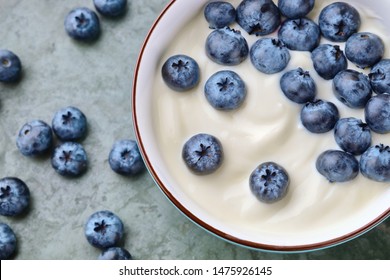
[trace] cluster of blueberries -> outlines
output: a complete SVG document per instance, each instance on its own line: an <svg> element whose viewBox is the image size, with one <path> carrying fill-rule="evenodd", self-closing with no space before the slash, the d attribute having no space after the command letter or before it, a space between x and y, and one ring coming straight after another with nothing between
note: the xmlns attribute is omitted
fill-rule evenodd
<svg viewBox="0 0 390 280"><path fill-rule="evenodd" d="M366 123L357 118L340 118L338 108L331 102L316 98L316 84L308 72L301 68L288 71L281 76L280 87L285 96L294 103L302 104L300 118L304 128L313 133L324 133L334 130L334 137L341 150L327 150L319 156L316 162L316 169L331 182L343 182L351 180L357 176L360 170L363 175L370 179L381 182L390 182L390 147L382 144L371 146L371 131L382 134L390 133L390 59L383 59L385 45L380 37L370 32L358 32L361 24L359 12L350 4L343 2L335 2L327 6L321 11L318 24L305 16L311 12L315 4L315 0L279 0L277 5L271 0L242 0L236 9L226 1L211 2L205 6L204 15L212 31L206 39L205 50L208 57L215 63L230 66L238 65L249 56L252 64L259 71L266 74L279 73L286 68L290 60L290 51L310 51L313 66L318 75L325 80L332 80L335 95L342 103L351 108L364 110ZM204 87L205 96L210 105L219 110L233 110L239 108L246 96L245 82L234 71L224 70L216 73L207 80ZM202 133L190 138L184 145L182 155L187 166L197 174L208 174L216 170L221 164L223 158L222 145L214 136ZM273 162L266 162L258 166L252 173L249 181L252 192L260 200L266 202L274 202L285 196L289 182L288 175L284 168ZM199 66L193 58L182 54L169 57L162 67L162 77L168 86L177 91L186 91L195 87L199 82ZM241 32L228 27L235 22L250 35L265 36L277 31L277 37L261 37L250 47ZM372 68L369 76L348 68L348 60L361 69ZM321 36L336 44L320 44ZM337 44L337 42L345 42L345 54ZM355 156L360 156L360 164Z"/></svg>
<svg viewBox="0 0 390 280"><path fill-rule="evenodd" d="M51 126L42 120L33 120L26 123L20 129L16 139L16 145L21 154L28 157L39 157L51 152L51 165L61 176L74 177L82 175L87 169L87 154L83 146L78 142L86 137L87 131L87 118L81 110L73 106L67 106L57 111L52 120ZM92 215L85 226L85 234L88 241L94 246L104 250L98 259L131 259L131 254L122 247L115 247L123 237L123 225L119 218L109 211L99 211ZM15 177L0 178L0 215L9 217L22 216L28 211L30 204L30 191L25 182ZM128 139L115 141L108 156L111 169L119 174L127 176L134 176L139 174L146 168L137 145L136 141ZM65 20L65 30L74 39L85 41L96 39L100 31L98 18L94 12L86 8L76 8L69 13ZM0 50L0 83L14 83L19 82L22 76L22 64L18 56L9 50ZM10 259L16 254L16 236L12 229L6 223L0 223L0 259ZM94 0L94 4L98 12L105 16L112 17L123 15L127 4L127 0ZM62 142L52 150L55 141L53 134Z"/></svg>

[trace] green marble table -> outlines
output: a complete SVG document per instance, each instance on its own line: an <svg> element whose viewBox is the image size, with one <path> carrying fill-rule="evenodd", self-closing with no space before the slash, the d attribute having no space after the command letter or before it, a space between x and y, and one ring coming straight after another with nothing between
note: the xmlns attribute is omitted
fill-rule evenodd
<svg viewBox="0 0 390 280"><path fill-rule="evenodd" d="M154 183L147 172L134 178L127 178L112 172L108 164L108 154L114 141L123 138L134 138L131 116L131 94L133 73L139 50L151 25L169 0L131 0L127 14L119 20L101 18L102 35L94 44L80 44L70 39L65 33L63 26L64 16L73 8L79 6L93 7L92 0L59 1L55 0L0 0L0 48L10 49L20 56L24 69L22 81L15 85L0 85L0 177L15 176L25 181L31 190L32 202L30 211L22 217L14 218L0 217L0 221L8 223L16 233L19 245L16 259L96 259L100 251L88 244L83 233L83 226L89 215L98 210L109 209L122 218L126 232L124 245L136 259L388 259L390 255L390 219L373 230L356 239L335 247L310 253L288 254L277 254L246 249L226 242L208 233L194 224L176 210ZM84 176L74 179L66 179L60 176L51 168L49 156L36 159L23 157L16 148L15 138L20 127L29 120L40 119L50 123L55 110L68 105L77 106L87 115L89 126L88 136L82 142L89 156L89 169Z"/></svg>

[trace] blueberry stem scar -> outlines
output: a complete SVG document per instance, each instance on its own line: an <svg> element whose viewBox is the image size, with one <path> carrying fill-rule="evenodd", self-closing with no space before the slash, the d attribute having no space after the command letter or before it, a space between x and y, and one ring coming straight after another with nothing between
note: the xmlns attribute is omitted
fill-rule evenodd
<svg viewBox="0 0 390 280"><path fill-rule="evenodd" d="M100 233L105 234L107 227L111 226L108 224L106 224L105 220L102 220L101 223L95 222L95 224L94 231L97 232L102 232Z"/></svg>

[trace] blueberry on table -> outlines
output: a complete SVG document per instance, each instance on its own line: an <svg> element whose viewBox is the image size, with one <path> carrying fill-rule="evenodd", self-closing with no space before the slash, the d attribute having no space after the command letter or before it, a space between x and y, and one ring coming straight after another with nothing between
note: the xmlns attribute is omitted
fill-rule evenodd
<svg viewBox="0 0 390 280"><path fill-rule="evenodd" d="M43 155L51 149L53 142L53 136L51 127L48 124L41 120L33 120L23 125L19 131L16 139L16 143L17 147L21 153L25 156L32 156Z"/></svg>
<svg viewBox="0 0 390 280"><path fill-rule="evenodd" d="M240 31L226 27L221 29L217 29L211 32L208 36L206 40L205 47L207 56L213 61L218 64L231 66L240 64L242 62L247 58L249 50L248 44L246 40L242 35Z"/></svg>
<svg viewBox="0 0 390 280"><path fill-rule="evenodd" d="M206 82L204 88L205 95L207 100L215 109L222 110L233 110L238 108L242 104L245 99L246 95L246 87L244 82L238 74L230 70L222 70L213 74Z"/></svg>
<svg viewBox="0 0 390 280"><path fill-rule="evenodd" d="M317 171L327 179L330 183L337 182L346 182L351 180L355 178L359 173L359 163L356 158L352 155L346 152L337 150L327 150L319 155L316 161L316 167Z"/></svg>
<svg viewBox="0 0 390 280"><path fill-rule="evenodd" d="M253 65L257 70L263 73L268 74L272 74L277 73L285 69L288 64L290 60L290 54L288 49L282 41L276 38L261 38L255 42L252 46L250 50L250 58Z"/></svg>
<svg viewBox="0 0 390 280"><path fill-rule="evenodd" d="M206 5L204 11L204 16L206 20L209 24L210 29L217 29L222 28L228 26L234 22L236 18L236 11L233 5L227 2L223 1L214 1L216 2L211 2Z"/></svg>
<svg viewBox="0 0 390 280"><path fill-rule="evenodd" d="M336 106L331 102L326 101L319 99L314 101L306 103L302 108L300 115L301 121L304 127L308 130L313 133L325 133L333 129L336 123L339 119L339 112Z"/></svg>
<svg viewBox="0 0 390 280"><path fill-rule="evenodd" d="M390 59L383 59L373 66L368 76L370 80L371 86L374 92L378 94L386 93L390 93Z"/></svg>
<svg viewBox="0 0 390 280"><path fill-rule="evenodd" d="M84 7L79 7L81 8L76 8L70 11L67 15L64 22L65 29L68 35L72 38L76 40L83 41L91 41L95 40L99 37L100 33L100 22L98 17L96 13L88 8Z"/></svg>
<svg viewBox="0 0 390 280"><path fill-rule="evenodd" d="M352 6L344 2L334 2L323 9L320 14L319 19L319 24L321 31L322 35L327 39L334 42L345 42L350 36L358 31L360 27L361 21L360 15L358 11Z"/></svg>
<svg viewBox="0 0 390 280"><path fill-rule="evenodd" d="M14 256L16 252L17 242L16 236L14 232L10 226L4 223L0 222L0 260L5 260L10 259Z"/></svg>
<svg viewBox="0 0 390 280"><path fill-rule="evenodd" d="M343 118L339 119L335 126L334 131L334 137L336 142L341 149L345 151L354 155L360 155L366 151L371 145L372 138L371 131L366 123L364 123L359 119L351 117L347 118Z"/></svg>
<svg viewBox="0 0 390 280"><path fill-rule="evenodd" d="M314 100L316 95L316 85L314 79L310 76L309 72L302 69L303 68L298 68L286 72L282 76L280 80L280 86L282 91L287 98L292 101L299 104L303 104Z"/></svg>
<svg viewBox="0 0 390 280"><path fill-rule="evenodd" d="M94 5L97 11L104 16L111 17L117 17L122 15L126 12L127 0L93 0Z"/></svg>
<svg viewBox="0 0 390 280"><path fill-rule="evenodd" d="M6 177L1 179L0 180L0 215L7 216L17 216L23 214L28 209L30 202L30 191L26 184L21 180L17 178L13 177Z"/></svg>
<svg viewBox="0 0 390 280"><path fill-rule="evenodd" d="M262 36L270 34L276 30L279 26L281 22L281 15L279 10L272 0L243 0L238 6L236 10L237 15L236 18L237 23L250 35Z"/></svg>
<svg viewBox="0 0 390 280"><path fill-rule="evenodd" d="M348 59L353 63L360 68L365 69L363 68L371 67L375 64L379 62L382 58L384 54L385 48L384 44L382 40L378 35L368 32L359 32L351 35L348 39L345 46L345 54Z"/></svg>
<svg viewBox="0 0 390 280"><path fill-rule="evenodd" d="M59 109L55 114L52 120L52 127L53 131L60 140L65 141L71 141L78 140L84 137L86 133L87 129L87 121L86 117L83 112L79 109L73 106L69 106Z"/></svg>
<svg viewBox="0 0 390 280"><path fill-rule="evenodd" d="M129 251L121 247L111 247L102 251L100 255L98 256L98 260L131 260L133 259Z"/></svg>
<svg viewBox="0 0 390 280"><path fill-rule="evenodd" d="M73 177L78 176L82 174L86 171L87 167L87 156L86 152L81 144L73 142L64 142L55 148L52 155L51 160L51 164L55 171L61 175L66 176Z"/></svg>
<svg viewBox="0 0 390 280"><path fill-rule="evenodd" d="M363 175L364 176L372 180L380 182L390 182L390 147L384 144L381 144L370 147L360 158L360 170Z"/></svg>
<svg viewBox="0 0 390 280"><path fill-rule="evenodd" d="M84 227L84 231L86 239L93 246L102 249L106 249L112 247L118 246L123 239L124 229L123 224L121 220L117 215L110 211L106 210L94 212L88 219Z"/></svg>
<svg viewBox="0 0 390 280"><path fill-rule="evenodd" d="M278 6L281 13L286 17L291 19L295 19L300 18L305 16L314 8L315 0L279 0L278 2Z"/></svg>
<svg viewBox="0 0 390 280"><path fill-rule="evenodd" d="M305 51L311 51L319 45L321 36L319 27L316 23L309 19L305 18L295 19L285 20L282 24L278 32L278 36L290 50Z"/></svg>
<svg viewBox="0 0 390 280"><path fill-rule="evenodd" d="M366 123L368 124L372 131L382 134L389 133L390 131L390 94L384 93L372 97L367 103L364 110Z"/></svg>
<svg viewBox="0 0 390 280"><path fill-rule="evenodd" d="M198 175L204 175L209 174L217 170L221 165L223 161L223 149L221 144L219 140L214 136L209 134L204 133L200 133L193 136L186 141L182 149L182 157L185 163L189 169L193 172Z"/></svg>
<svg viewBox="0 0 390 280"><path fill-rule="evenodd" d="M322 44L315 48L312 52L311 56L314 68L318 74L320 76L326 80L330 80L334 78L340 71L347 69L348 63L347 59L344 54L340 47L336 45L326 44Z"/></svg>
<svg viewBox="0 0 390 280"><path fill-rule="evenodd" d="M345 104L347 106L351 108L364 108L366 104L372 95L372 90L370 82L368 76L360 72L351 69L347 69L339 72L333 79L333 91L338 100Z"/></svg>
<svg viewBox="0 0 390 280"><path fill-rule="evenodd" d="M109 164L112 170L117 173L122 175L126 175L133 176L138 174L142 172L145 168L145 166L137 144L135 140L130 140L124 139L126 140L119 140L114 143L109 154Z"/></svg>
<svg viewBox="0 0 390 280"><path fill-rule="evenodd" d="M195 87L199 83L200 77L200 72L198 63L191 57L185 55L179 54L170 57L165 61L163 65L161 70L163 79L167 86L176 91L186 91L191 89Z"/></svg>
<svg viewBox="0 0 390 280"><path fill-rule="evenodd" d="M267 203L273 203L280 200L286 196L288 190L289 182L289 177L287 171L283 167L278 164L274 162L265 162L261 164L251 173L249 181L251 191L253 194L259 201Z"/></svg>
<svg viewBox="0 0 390 280"><path fill-rule="evenodd" d="M16 54L11 51L4 49L0 49L0 82L7 83L14 83L20 80L21 76L22 66L21 62L19 58Z"/></svg>

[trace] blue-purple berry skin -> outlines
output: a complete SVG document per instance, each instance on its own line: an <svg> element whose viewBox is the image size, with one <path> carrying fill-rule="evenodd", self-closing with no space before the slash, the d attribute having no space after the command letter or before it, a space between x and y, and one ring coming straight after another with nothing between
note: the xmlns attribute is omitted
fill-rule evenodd
<svg viewBox="0 0 390 280"><path fill-rule="evenodd" d="M42 155L48 152L52 148L53 142L53 135L51 127L45 122L41 120L34 120L24 124L18 133L16 140L16 145L19 151L25 156L35 156Z"/></svg>
<svg viewBox="0 0 390 280"><path fill-rule="evenodd" d="M384 94L379 94L372 97L367 103L364 110L365 116L365 120L368 125L372 131L377 132L375 133L385 134L390 132L390 94L386 93L382 93Z"/></svg>
<svg viewBox="0 0 390 280"><path fill-rule="evenodd" d="M234 22L235 22L236 16L236 11L233 5L228 2L222 1L216 1L214 2L209 2L205 7L204 12L204 16L209 25L210 29L217 29L222 28L228 26Z"/></svg>
<svg viewBox="0 0 390 280"><path fill-rule="evenodd" d="M98 256L98 260L132 260L133 258L129 251L124 248L120 247L111 247L102 251L100 255Z"/></svg>
<svg viewBox="0 0 390 280"><path fill-rule="evenodd" d="M145 170L145 166L136 141L128 139L122 139L124 140L119 140L114 143L109 154L109 164L112 170L117 173L122 175L133 176L139 174Z"/></svg>
<svg viewBox="0 0 390 280"><path fill-rule="evenodd" d="M278 0L278 7L281 13L286 17L292 19L302 18L303 17L310 13L314 7L315 3L315 0Z"/></svg>
<svg viewBox="0 0 390 280"><path fill-rule="evenodd" d="M87 155L85 150L83 146L79 143L73 142L64 142L55 148L51 158L51 162L52 166L56 172L63 176L72 177L76 177L81 175L86 172L88 163Z"/></svg>
<svg viewBox="0 0 390 280"><path fill-rule="evenodd" d="M13 217L22 215L29 209L30 203L30 191L28 187L25 182L18 178L14 177L5 177L0 180L0 215Z"/></svg>
<svg viewBox="0 0 390 280"><path fill-rule="evenodd" d="M375 145L369 148L360 158L360 170L363 175L364 176L372 180L379 182L390 182L390 148L388 145L381 144Z"/></svg>
<svg viewBox="0 0 390 280"><path fill-rule="evenodd" d="M93 246L102 249L106 249L112 247L118 246L122 241L124 233L124 228L122 220L118 216L112 212L107 210L102 210L94 213L88 218L85 224L84 229L85 236L88 242Z"/></svg>
<svg viewBox="0 0 390 280"><path fill-rule="evenodd" d="M346 70L348 66L348 62L346 57L344 53L338 45L325 44L321 44L311 52L311 56L313 64L314 69L315 69L319 76L326 80L330 80L334 78L340 71Z"/></svg>
<svg viewBox="0 0 390 280"><path fill-rule="evenodd" d="M340 117L339 112L335 104L331 102L319 99L314 101L307 103L302 107L300 117L301 117L301 121L304 127L309 131L313 133L324 133L328 132L333 129Z"/></svg>
<svg viewBox="0 0 390 280"><path fill-rule="evenodd" d="M114 18L124 15L126 11L127 5L127 0L93 0L94 5L96 9L101 15Z"/></svg>
<svg viewBox="0 0 390 280"><path fill-rule="evenodd" d="M76 141L81 139L86 136L87 128L87 119L84 113L79 109L73 106L69 106L62 108L56 112L52 120L52 127L53 131L58 138L62 141Z"/></svg>
<svg viewBox="0 0 390 280"><path fill-rule="evenodd" d="M315 82L308 71L306 71L301 68L290 70L283 74L280 80L280 86L282 91L287 98L292 101L299 104L304 104L310 102L314 100L316 96L316 91L317 91Z"/></svg>
<svg viewBox="0 0 390 280"><path fill-rule="evenodd" d="M22 64L20 58L13 52L9 50L5 49L0 49L0 82L7 83L15 83L19 81L21 77L22 69Z"/></svg>
<svg viewBox="0 0 390 280"><path fill-rule="evenodd" d="M10 226L4 223L0 222L0 260L6 260L11 259L15 256L17 247L17 240L16 236L14 232Z"/></svg>
<svg viewBox="0 0 390 280"><path fill-rule="evenodd" d="M76 40L81 41L88 42L95 41L99 36L101 31L100 26L100 22L99 18L96 13L92 10L88 8L84 7L80 7L72 10L66 15L64 23L65 30L70 37Z"/></svg>
<svg viewBox="0 0 390 280"><path fill-rule="evenodd" d="M373 66L368 76L370 80L371 86L374 92L378 94L386 93L390 93L390 59L383 59Z"/></svg>

